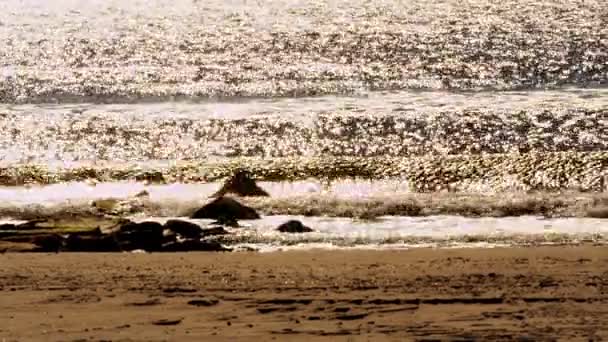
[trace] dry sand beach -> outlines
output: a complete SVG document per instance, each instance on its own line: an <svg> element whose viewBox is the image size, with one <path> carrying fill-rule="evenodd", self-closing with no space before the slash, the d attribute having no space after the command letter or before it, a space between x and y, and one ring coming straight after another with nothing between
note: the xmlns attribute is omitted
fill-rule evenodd
<svg viewBox="0 0 608 342"><path fill-rule="evenodd" d="M8 0L0 2L0 173L0 341L98 341L307 340L599 341L608 339L608 9L604 0L567 1L472 0L468 1L335 0L289 1L108 0L74 1ZM245 197L216 193L229 183Z"/></svg>
<svg viewBox="0 0 608 342"><path fill-rule="evenodd" d="M47 340L52 341L146 341L258 340L391 341L417 340L486 341L492 340L545 341L598 341L608 339L608 255L605 247L581 246L534 248L458 249L422 249L407 251L312 251L275 253L96 254L6 254L0 256L0 286L2 301L0 336L7 341Z"/></svg>

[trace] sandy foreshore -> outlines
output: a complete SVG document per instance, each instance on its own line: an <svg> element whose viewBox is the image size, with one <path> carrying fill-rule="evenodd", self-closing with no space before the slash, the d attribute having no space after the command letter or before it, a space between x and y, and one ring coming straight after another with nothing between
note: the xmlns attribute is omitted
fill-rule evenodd
<svg viewBox="0 0 608 342"><path fill-rule="evenodd" d="M528 340L599 340L608 338L608 252L605 246L473 249L421 249L406 251L321 251L262 253L93 254L0 254L0 340L5 341L111 341L292 340L417 340L441 339L458 340L506 340L521 338Z"/></svg>

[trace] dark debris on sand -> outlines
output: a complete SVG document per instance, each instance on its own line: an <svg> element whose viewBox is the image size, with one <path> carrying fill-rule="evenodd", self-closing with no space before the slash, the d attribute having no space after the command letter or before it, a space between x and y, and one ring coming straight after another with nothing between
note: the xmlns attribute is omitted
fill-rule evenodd
<svg viewBox="0 0 608 342"><path fill-rule="evenodd" d="M96 219L102 224L108 225L106 221L120 222L116 225L110 225L109 229L102 231L99 226L93 227L80 226L76 230L67 220L61 221L65 225L52 225L52 220L32 220L22 225L4 225L0 228L0 243L17 244L32 247L14 250L38 252L119 252L139 250L150 252L207 251L232 251L213 239L230 233L221 227L204 229L193 223L180 220L169 220L164 225L153 221L147 221L138 223L122 219L117 220L99 217ZM92 221L83 220L89 225ZM18 229L21 226L27 229Z"/></svg>

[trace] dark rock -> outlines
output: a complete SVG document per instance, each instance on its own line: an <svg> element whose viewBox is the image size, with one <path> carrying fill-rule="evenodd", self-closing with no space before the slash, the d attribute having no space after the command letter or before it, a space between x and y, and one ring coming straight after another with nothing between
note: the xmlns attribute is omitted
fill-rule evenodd
<svg viewBox="0 0 608 342"><path fill-rule="evenodd" d="M239 196L269 196L269 194L257 185L249 172L244 170L237 170L236 173L225 182L221 189L215 193L210 197L220 197L226 194L231 193L235 194Z"/></svg>
<svg viewBox="0 0 608 342"><path fill-rule="evenodd" d="M146 251L156 251L160 250L165 239L163 235L164 226L157 222L147 221L139 223L129 222L121 226L119 230L113 234L114 237L118 243L122 250L129 250L142 249Z"/></svg>
<svg viewBox="0 0 608 342"><path fill-rule="evenodd" d="M278 226L277 230L281 232L292 233L300 233L313 232L314 230L302 224L300 221L296 220L290 220Z"/></svg>
<svg viewBox="0 0 608 342"><path fill-rule="evenodd" d="M259 219L260 217L258 213L252 208L248 207L229 197L219 197L196 211L190 218L225 219L230 219L234 220L245 219Z"/></svg>
<svg viewBox="0 0 608 342"><path fill-rule="evenodd" d="M217 242L211 241L202 241L195 239L188 239L186 240L167 243L162 246L162 251L169 252L175 252L198 251L230 251L232 249L226 248Z"/></svg>
<svg viewBox="0 0 608 342"><path fill-rule="evenodd" d="M215 236L220 235L224 235L231 234L231 233L227 231L222 227L218 227L214 228L204 229L202 232L201 237Z"/></svg>
<svg viewBox="0 0 608 342"><path fill-rule="evenodd" d="M67 251L76 252L114 252L122 250L113 235L91 236L77 234L70 234L65 241L65 245L64 249Z"/></svg>
<svg viewBox="0 0 608 342"><path fill-rule="evenodd" d="M167 221L164 226L165 229L168 229L180 235L185 238L198 238L201 236L202 230L200 226L194 223L189 222L181 220L176 220L172 219Z"/></svg>
<svg viewBox="0 0 608 342"><path fill-rule="evenodd" d="M233 218L220 217L215 221L210 224L215 225L219 225L231 227L236 228L240 226L237 220Z"/></svg>
<svg viewBox="0 0 608 342"><path fill-rule="evenodd" d="M120 226L120 232L124 232L143 231L141 230L149 231L153 231L159 234L162 234L164 228L160 223L153 221L146 221L138 223L130 221L125 223Z"/></svg>
<svg viewBox="0 0 608 342"><path fill-rule="evenodd" d="M0 224L0 231L7 230L15 230L16 228L17 227L13 224Z"/></svg>
<svg viewBox="0 0 608 342"><path fill-rule="evenodd" d="M39 247L36 251L45 252L58 252L63 246L64 239L60 235L54 234L48 234L50 235L37 236L32 239L32 243Z"/></svg>
<svg viewBox="0 0 608 342"><path fill-rule="evenodd" d="M7 238L11 238L15 237L18 233L14 232L16 231L4 230L0 230L0 240L3 240Z"/></svg>

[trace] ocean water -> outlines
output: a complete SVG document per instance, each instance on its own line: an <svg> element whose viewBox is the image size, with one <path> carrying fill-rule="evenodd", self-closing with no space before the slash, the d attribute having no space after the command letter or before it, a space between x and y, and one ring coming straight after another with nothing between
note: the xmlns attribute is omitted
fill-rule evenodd
<svg viewBox="0 0 608 342"><path fill-rule="evenodd" d="M451 92L437 91L416 92L409 90L385 92L372 92L357 96L328 96L297 98L243 99L231 101L210 100L127 104L54 104L0 105L0 129L6 133L0 137L0 163L4 165L24 162L49 164L102 161L126 163L138 161L151 162L218 159L242 156L264 158L302 156L306 157L377 156L398 157L436 153L506 153L512 151L554 152L559 151L608 151L608 88L566 88L558 91Z"/></svg>
<svg viewBox="0 0 608 342"><path fill-rule="evenodd" d="M112 198L117 204L111 209L142 220L180 217L201 204L234 168L249 168L272 198L243 200L265 214L263 219L242 230L243 243L269 250L278 248L347 247L391 248L455 243L490 246L502 243L524 243L605 239L606 223L589 212L608 207L608 8L602 0L525 2L517 1L318 1L199 1L195 0L113 1L5 1L0 4L0 65L0 216L6 220L19 220L40 213L94 210L93 201ZM276 234L271 229L288 218L299 218L318 232L297 236ZM155 177L162 185L140 182Z"/></svg>

